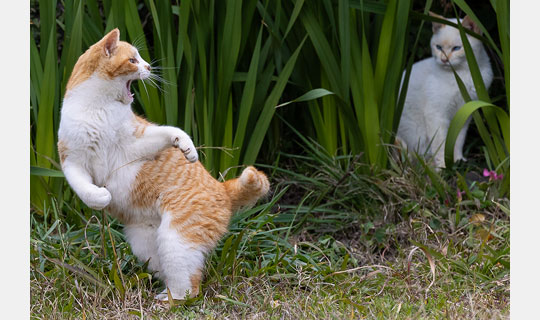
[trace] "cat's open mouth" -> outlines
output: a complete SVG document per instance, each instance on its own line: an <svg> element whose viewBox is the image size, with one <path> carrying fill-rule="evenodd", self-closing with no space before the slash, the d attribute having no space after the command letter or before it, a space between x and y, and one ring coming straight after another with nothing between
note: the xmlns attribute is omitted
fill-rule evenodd
<svg viewBox="0 0 540 320"><path fill-rule="evenodd" d="M133 100L134 94L130 91L130 87L132 82L132 80L128 80L126 84L124 94L124 98L123 96L124 103L131 103Z"/></svg>

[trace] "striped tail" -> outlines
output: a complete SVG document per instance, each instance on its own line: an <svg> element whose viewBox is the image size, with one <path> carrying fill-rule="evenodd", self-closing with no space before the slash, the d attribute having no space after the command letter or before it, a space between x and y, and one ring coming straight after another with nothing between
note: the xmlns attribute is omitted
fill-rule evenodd
<svg viewBox="0 0 540 320"><path fill-rule="evenodd" d="M224 186L231 200L233 212L238 210L241 207L253 205L257 200L268 193L270 185L266 175L262 172L257 170L252 166L248 166L238 178L232 179L224 182Z"/></svg>

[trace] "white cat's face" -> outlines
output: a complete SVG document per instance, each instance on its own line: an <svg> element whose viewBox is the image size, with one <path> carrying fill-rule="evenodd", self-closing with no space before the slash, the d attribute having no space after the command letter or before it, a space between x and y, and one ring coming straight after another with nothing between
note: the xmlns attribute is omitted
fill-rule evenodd
<svg viewBox="0 0 540 320"><path fill-rule="evenodd" d="M431 39L431 46L432 54L438 64L444 67L449 67L450 63L455 68L466 62L466 56L460 36L459 30L453 27L442 24L434 24L434 33ZM477 48L482 45L480 41L473 37L467 35L469 41L474 52L477 52ZM452 22L457 23L456 19L446 19Z"/></svg>

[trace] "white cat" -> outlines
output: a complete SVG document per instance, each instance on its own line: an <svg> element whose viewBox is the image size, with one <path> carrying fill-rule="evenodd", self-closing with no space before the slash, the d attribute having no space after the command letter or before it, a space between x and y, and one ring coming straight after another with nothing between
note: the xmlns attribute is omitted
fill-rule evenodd
<svg viewBox="0 0 540 320"><path fill-rule="evenodd" d="M444 145L450 122L458 110L465 102L460 92L450 65L452 65L464 83L472 99L478 99L458 29L434 21L431 41L432 57L416 62L412 67L406 98L397 134L396 140L411 151L415 151L422 155L433 156L434 165L438 168L444 168ZM493 74L489 58L480 40L467 35L475 56L486 87L489 88L493 78ZM463 156L463 146L470 121L470 117L459 134L454 149L454 161L461 160L466 160ZM464 27L470 29L479 34L481 33L480 29L467 15L461 22ZM457 19L446 19L452 22L457 23ZM441 16L431 13L430 15L445 19Z"/></svg>

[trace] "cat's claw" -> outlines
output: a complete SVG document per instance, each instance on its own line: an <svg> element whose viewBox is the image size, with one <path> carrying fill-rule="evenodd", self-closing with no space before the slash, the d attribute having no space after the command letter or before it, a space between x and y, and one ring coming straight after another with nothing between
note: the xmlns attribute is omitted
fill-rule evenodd
<svg viewBox="0 0 540 320"><path fill-rule="evenodd" d="M181 137L176 137L173 141L173 145L181 150L188 161L192 162L192 163L197 161L198 159L198 155L195 147L191 139L187 138L182 139Z"/></svg>

